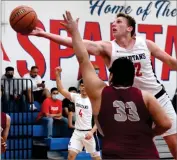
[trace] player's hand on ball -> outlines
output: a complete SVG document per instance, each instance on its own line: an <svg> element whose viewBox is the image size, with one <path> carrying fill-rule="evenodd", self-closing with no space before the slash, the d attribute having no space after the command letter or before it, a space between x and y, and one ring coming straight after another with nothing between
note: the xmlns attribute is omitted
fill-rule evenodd
<svg viewBox="0 0 177 160"><path fill-rule="evenodd" d="M66 14L63 14L64 22L65 23L61 22L60 22L67 30L68 32L72 34L74 31L78 29L78 22L79 18L78 18L75 20L73 20L71 13L68 11L66 11Z"/></svg>
<svg viewBox="0 0 177 160"><path fill-rule="evenodd" d="M87 140L90 140L93 136L93 134L90 130L85 136L86 141Z"/></svg>
<svg viewBox="0 0 177 160"><path fill-rule="evenodd" d="M46 32L42 29L38 27L37 27L30 33L29 34L29 35L40 36L38 37L42 36L42 33Z"/></svg>

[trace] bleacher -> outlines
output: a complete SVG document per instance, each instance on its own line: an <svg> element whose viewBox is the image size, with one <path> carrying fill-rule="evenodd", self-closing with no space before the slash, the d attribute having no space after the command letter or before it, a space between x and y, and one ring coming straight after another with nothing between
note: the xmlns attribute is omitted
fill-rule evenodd
<svg viewBox="0 0 177 160"><path fill-rule="evenodd" d="M10 115L11 119L11 125L7 143L7 150L4 155L3 153L1 156L2 159L44 159L54 159L52 158L60 159L65 159L67 158L68 150L67 152L69 140L72 134L72 129L71 131L68 127L68 132L66 133L61 133L62 131L62 125L57 127L56 129L54 126L53 134L54 134L53 138L49 139L45 139L46 135L45 129L44 129L43 125L36 123L35 119L36 119L38 112L34 112L28 111L29 112L13 113L7 113ZM78 155L77 159L82 159L82 158L86 159L90 159L90 155L86 153L84 151ZM36 105L38 109L40 108L39 104L35 101L35 107ZM64 137L62 136L65 135Z"/></svg>

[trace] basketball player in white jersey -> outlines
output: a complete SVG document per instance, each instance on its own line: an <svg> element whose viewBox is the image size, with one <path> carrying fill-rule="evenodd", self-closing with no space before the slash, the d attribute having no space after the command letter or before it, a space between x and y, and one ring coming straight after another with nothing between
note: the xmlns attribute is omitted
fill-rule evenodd
<svg viewBox="0 0 177 160"><path fill-rule="evenodd" d="M177 158L177 139L176 118L176 114L173 107L169 97L163 87L158 81L155 76L151 64L151 58L150 60L151 55L165 63L173 70L177 70L177 60L158 47L155 43L150 40L146 40L140 37L135 37L135 27L136 23L134 19L130 16L125 14L119 13L116 18L112 25L113 36L116 38L112 41L97 41L83 40L88 53L97 56L97 55L102 57L107 67L110 68L114 60L120 57L127 57L132 60L135 66L136 70L136 75L135 79L134 86L142 90L150 91L158 100L165 110L167 114L168 114L172 121L172 127L166 133L162 135L167 143L170 150L174 158ZM72 47L72 39L69 37L64 37L50 33L47 33L39 28L35 28L30 35L33 35L46 38L60 44L65 46ZM65 22L66 20L65 16L64 18Z"/></svg>
<svg viewBox="0 0 177 160"><path fill-rule="evenodd" d="M91 157L96 160L100 160L101 159L100 154L100 152L98 148L98 138L92 134L96 133L97 128L96 124L92 129L92 108L91 103L85 91L83 80L80 80L80 86L79 84L80 94L76 93L72 93L65 89L64 89L60 79L60 74L62 70L59 66L56 69L56 80L58 91L66 98L75 103L75 111L76 119L74 129L75 127L75 129L69 143L68 148L69 152L68 154L68 158L69 160L73 160L76 158L77 154L83 150L83 147L85 147L87 153L90 153Z"/></svg>

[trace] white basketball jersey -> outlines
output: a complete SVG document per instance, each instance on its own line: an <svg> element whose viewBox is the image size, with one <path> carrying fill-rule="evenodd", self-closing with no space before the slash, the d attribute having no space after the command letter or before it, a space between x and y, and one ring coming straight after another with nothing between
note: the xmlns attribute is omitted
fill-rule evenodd
<svg viewBox="0 0 177 160"><path fill-rule="evenodd" d="M88 97L86 98L82 98L80 94L74 93L70 93L71 95L72 102L75 103L75 116L76 114L75 128L79 130L87 130L92 129L92 108L91 103Z"/></svg>
<svg viewBox="0 0 177 160"><path fill-rule="evenodd" d="M118 45L115 40L111 41L112 45L112 49L111 66L114 60L121 57L126 57L131 60L134 64L135 68L135 75L134 84L133 86L138 88L142 90L148 91L154 95L155 95L162 89L162 85L160 83L157 79L152 67L151 62L151 55L146 43L145 39L144 39L140 37L136 37L136 41L134 46L131 50L123 48Z"/></svg>

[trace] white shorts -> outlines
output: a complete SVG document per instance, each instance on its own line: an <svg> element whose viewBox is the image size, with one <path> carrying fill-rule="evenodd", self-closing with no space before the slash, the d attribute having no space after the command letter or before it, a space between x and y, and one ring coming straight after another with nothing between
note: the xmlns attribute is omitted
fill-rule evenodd
<svg viewBox="0 0 177 160"><path fill-rule="evenodd" d="M166 93L164 94L160 97L157 99L161 105L164 109L167 114L171 120L172 122L172 127L163 134L162 133L162 137L168 136L174 134L176 134L177 132L177 121L176 123L177 119L177 116L172 104L172 103L168 95Z"/></svg>
<svg viewBox="0 0 177 160"><path fill-rule="evenodd" d="M85 135L86 135L88 131L80 131L75 129L68 145L68 150L74 150L72 151L78 150L80 153L83 149L84 146L86 151L86 152L92 154L94 154L95 158L97 156L100 156L100 152L98 138L94 136L89 140L87 140L85 139Z"/></svg>

